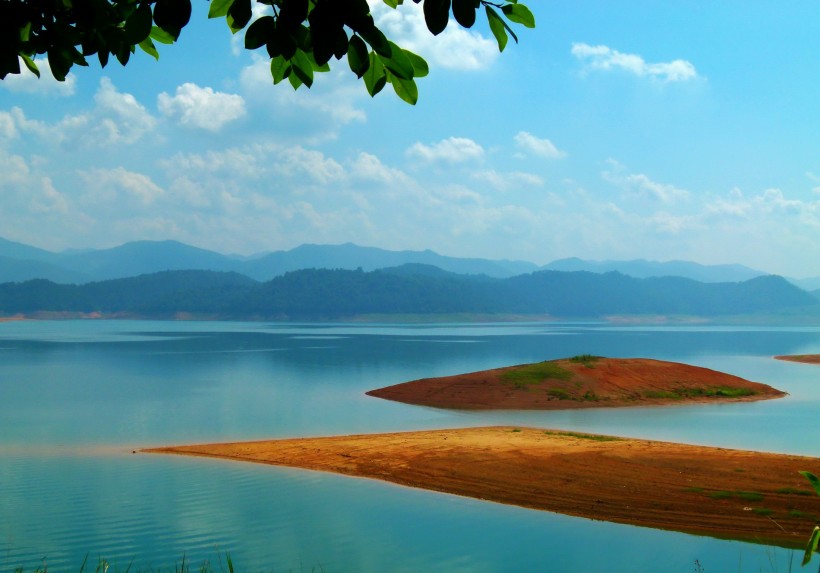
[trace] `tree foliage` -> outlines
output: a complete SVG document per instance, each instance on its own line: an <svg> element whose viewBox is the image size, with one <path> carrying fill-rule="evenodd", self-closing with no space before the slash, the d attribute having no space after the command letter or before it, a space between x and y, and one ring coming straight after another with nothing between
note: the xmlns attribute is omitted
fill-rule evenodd
<svg viewBox="0 0 820 573"><path fill-rule="evenodd" d="M395 44L376 26L367 0L210 0L209 18L224 18L233 34L245 29L244 46L250 50L264 50L270 59L271 76L275 85L286 80L295 88L312 85L316 73L330 71L331 61L346 58L351 71L361 80L372 97L389 83L400 98L413 105L419 96L415 80L428 74L428 66L423 58ZM191 0L0 0L0 78L21 73L21 63L39 77L40 73L35 61L36 56L46 55L53 76L62 82L74 65L87 66L89 57L95 56L104 68L112 56L125 66L138 47L155 58L159 58L158 44L173 44L178 40L192 13ZM484 15L502 52L511 36L517 42L511 23L531 28L536 24L531 11L516 0L412 0L417 4L423 2L423 13L428 30L435 36L445 30L452 16L459 25L471 29L480 14ZM254 4L264 5L264 15L253 20ZM382 0L396 10L405 0Z"/></svg>

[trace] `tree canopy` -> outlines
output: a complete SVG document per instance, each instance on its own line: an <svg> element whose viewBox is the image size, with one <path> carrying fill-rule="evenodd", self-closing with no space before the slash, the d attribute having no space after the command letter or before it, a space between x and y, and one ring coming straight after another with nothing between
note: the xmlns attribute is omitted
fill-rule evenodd
<svg viewBox="0 0 820 573"><path fill-rule="evenodd" d="M428 65L423 58L395 44L376 25L367 0L210 0L208 18L224 18L233 34L245 29L244 45L247 50L265 50L269 56L272 79L275 85L286 80L296 89L303 85L311 87L316 73L329 71L332 61L346 59L352 73L362 80L369 94L374 97L389 83L402 100L414 104L419 96L415 80L428 74ZM21 63L39 77L40 73L35 58L45 54L53 76L62 82L74 65L87 66L89 57L95 56L104 68L112 56L125 66L138 47L155 58L159 58L158 44L176 43L192 14L192 0L0 0L0 78L21 73ZM530 10L516 0L412 0L422 4L427 29L435 36L444 31L452 17L462 27L471 29L482 13L502 52L511 38L518 41L511 24L533 28L536 22ZM263 16L253 19L253 3L265 6ZM397 10L404 0L382 0L392 8Z"/></svg>

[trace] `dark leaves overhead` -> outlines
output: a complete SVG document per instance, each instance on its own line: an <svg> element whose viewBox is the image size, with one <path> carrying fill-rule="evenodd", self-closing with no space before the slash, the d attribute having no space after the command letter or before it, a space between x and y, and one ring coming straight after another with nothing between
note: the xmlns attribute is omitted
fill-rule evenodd
<svg viewBox="0 0 820 573"><path fill-rule="evenodd" d="M424 59L389 40L375 23L367 0L210 0L208 18L224 18L233 34L245 29L244 46L250 50L265 48L271 60L271 73L274 84L287 79L294 88L312 85L316 73L329 71L331 61L347 58L351 71L364 82L367 92L374 96L389 83L402 100L414 105L419 97L415 79L427 75L428 67ZM190 0L0 0L0 79L23 72L22 67L39 76L36 59L46 57L55 79L63 81L74 65L87 66L86 56L94 56L105 67L112 55L125 66L138 47L154 58L160 57L155 43L175 44L193 14ZM490 29L503 51L509 37L517 39L509 23L529 27L535 26L534 17L528 8L514 0L412 0L421 4L426 26L433 35L441 34L449 24L451 15L459 25L469 28L475 24L479 8L484 7ZM265 5L266 13L254 20L254 5ZM382 0L396 10L404 0Z"/></svg>

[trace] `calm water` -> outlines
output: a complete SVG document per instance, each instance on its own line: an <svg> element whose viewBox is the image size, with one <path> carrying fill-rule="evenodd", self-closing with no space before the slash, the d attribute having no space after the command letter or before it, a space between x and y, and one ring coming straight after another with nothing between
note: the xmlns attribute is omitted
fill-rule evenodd
<svg viewBox="0 0 820 573"><path fill-rule="evenodd" d="M435 325L294 325L243 323L65 321L0 323L0 571L46 564L53 570L77 570L87 553L92 564L101 556L121 566L166 567L186 558L196 564L228 552L241 570L290 571L694 571L697 558L707 571L787 571L798 554L785 550L591 521L320 473L201 459L130 454L133 448L164 444L500 424L518 424L820 456L820 368L771 360L773 354L820 352L820 328L616 328L592 324ZM454 412L396 404L364 396L366 390L403 381L580 354L668 359L709 367L773 385L790 393L786 399L748 404L562 412Z"/></svg>

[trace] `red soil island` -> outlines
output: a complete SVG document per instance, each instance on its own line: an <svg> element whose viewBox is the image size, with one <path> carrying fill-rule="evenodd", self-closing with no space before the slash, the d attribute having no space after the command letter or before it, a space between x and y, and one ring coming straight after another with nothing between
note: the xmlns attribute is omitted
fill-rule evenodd
<svg viewBox="0 0 820 573"><path fill-rule="evenodd" d="M600 520L795 547L803 547L814 525L820 522L820 501L799 471L820 472L820 459L816 458L716 448L530 428L490 427L217 444L167 447L142 451L213 457L310 469L382 480L403 485Z"/></svg>
<svg viewBox="0 0 820 573"><path fill-rule="evenodd" d="M366 392L371 396L417 405L457 409L535 409L539 410L660 405L702 402L750 401L783 397L785 393L766 385L705 368L671 362L639 358L618 359L584 355L570 358L489 370L453 376L417 380Z"/></svg>
<svg viewBox="0 0 820 573"><path fill-rule="evenodd" d="M809 354L807 355L788 355L774 356L774 358L778 360L794 362L810 364L820 364L820 354Z"/></svg>

